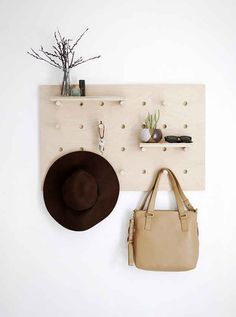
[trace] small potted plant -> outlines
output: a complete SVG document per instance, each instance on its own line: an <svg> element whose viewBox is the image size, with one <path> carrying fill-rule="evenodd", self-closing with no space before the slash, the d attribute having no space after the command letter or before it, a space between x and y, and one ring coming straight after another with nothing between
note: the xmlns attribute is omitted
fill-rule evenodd
<svg viewBox="0 0 236 317"><path fill-rule="evenodd" d="M148 115L146 118L144 123L143 124L143 128L141 132L141 141L144 142L153 143L157 143L161 141L162 137L162 130L157 128L157 124L160 118L160 110L158 109L157 113L152 114L148 113Z"/></svg>

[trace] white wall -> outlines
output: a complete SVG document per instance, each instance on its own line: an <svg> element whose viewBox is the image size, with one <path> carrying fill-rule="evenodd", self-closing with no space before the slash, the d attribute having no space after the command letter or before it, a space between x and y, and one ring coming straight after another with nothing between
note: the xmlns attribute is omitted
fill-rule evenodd
<svg viewBox="0 0 236 317"><path fill-rule="evenodd" d="M235 238L236 225L235 188L230 183L234 161L233 151L235 130L235 107L236 39L235 35L236 21L236 2L232 0L185 0L173 1L169 0L123 1L108 0L64 1L49 0L45 2L25 0L0 0L0 102L1 106L0 129L1 142L0 169L0 317L98 316L113 317L127 316L170 317L197 316L232 317L236 315L236 305L234 300L236 279ZM54 222L45 209L39 187L38 162L38 85L60 83L62 74L48 65L32 59L26 52L31 46L37 48L41 43L50 48L53 32L58 27L64 34L75 37L89 25L90 31L81 43L81 53L85 55L102 54L102 59L83 65L72 74L74 79L85 78L88 83L205 83L207 91L206 100L207 125L206 130L206 192L188 193L194 205L199 207L201 253L197 270L180 273L146 272L127 266L126 249L126 234L129 215L142 197L142 193L128 192L121 193L118 204L110 216L87 232L70 232ZM167 194L162 193L160 204L168 208Z"/></svg>

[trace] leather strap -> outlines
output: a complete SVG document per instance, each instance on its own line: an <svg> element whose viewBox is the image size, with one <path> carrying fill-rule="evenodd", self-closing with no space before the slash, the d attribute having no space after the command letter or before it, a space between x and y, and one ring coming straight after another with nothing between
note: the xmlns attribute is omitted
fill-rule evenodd
<svg viewBox="0 0 236 317"><path fill-rule="evenodd" d="M175 175L171 170L167 168L163 168L162 171L166 170L170 173L171 173L174 178L179 191L179 193L181 197L185 207L189 210L192 211L196 211L196 210L189 201L187 197L185 195L178 181L178 180ZM155 182L150 191L148 191L141 205L138 209L139 210L145 210L145 206L150 198L150 196L152 192L154 189L156 181Z"/></svg>
<svg viewBox="0 0 236 317"><path fill-rule="evenodd" d="M164 170L167 170L168 172L168 169L163 168L161 169L160 169L157 175L157 176L154 188L152 192L151 198L149 202L147 210L149 211L153 211L155 207L155 203L157 195L160 179L162 174ZM175 195L177 205L180 212L184 212L184 208L182 200L180 195L174 178L172 174L173 173L168 173L168 176L173 190Z"/></svg>
<svg viewBox="0 0 236 317"><path fill-rule="evenodd" d="M148 212L147 210L145 220L145 230L151 230L151 222L152 218L154 215L154 213L152 212Z"/></svg>
<svg viewBox="0 0 236 317"><path fill-rule="evenodd" d="M170 173L171 173L174 178L176 183L181 197L184 203L184 204L188 210L192 211L196 211L196 210L189 201L187 197L185 195L180 185L178 180L175 175L170 169L165 169Z"/></svg>
<svg viewBox="0 0 236 317"><path fill-rule="evenodd" d="M171 170L164 168L163 168L158 171L156 180L147 209L146 216L147 216L145 227L146 230L150 230L151 222L151 218L149 217L149 213L154 210L155 206L156 197L157 195L160 178L164 170L168 170L168 175L172 188L174 192L178 209L179 215L180 218L182 231L188 231L187 215L184 208L183 201L188 210L192 205L189 203L185 203L186 201L186 197L183 192L178 182L176 182L176 178Z"/></svg>
<svg viewBox="0 0 236 317"><path fill-rule="evenodd" d="M147 193L143 201L143 202L138 210L145 210L145 206L147 202L150 198L150 196L154 188L155 184L154 182L154 185L153 185L151 190L147 192Z"/></svg>
<svg viewBox="0 0 236 317"><path fill-rule="evenodd" d="M133 216L130 220L130 222L128 232L128 240L127 238L128 246L128 265L132 266L133 264L134 266L134 259L133 242L134 225L134 219Z"/></svg>

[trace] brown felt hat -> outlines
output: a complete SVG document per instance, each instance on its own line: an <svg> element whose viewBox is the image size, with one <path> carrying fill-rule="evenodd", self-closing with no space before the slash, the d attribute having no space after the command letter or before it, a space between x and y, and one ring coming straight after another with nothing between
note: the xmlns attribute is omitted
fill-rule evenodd
<svg viewBox="0 0 236 317"><path fill-rule="evenodd" d="M71 230L80 231L87 230L98 223L110 214L116 204L119 194L119 182L116 174L113 168L108 161L101 156L92 152L82 151L78 151L64 155L54 162L48 171L44 182L43 191L44 199L47 209L53 218L64 227Z"/></svg>

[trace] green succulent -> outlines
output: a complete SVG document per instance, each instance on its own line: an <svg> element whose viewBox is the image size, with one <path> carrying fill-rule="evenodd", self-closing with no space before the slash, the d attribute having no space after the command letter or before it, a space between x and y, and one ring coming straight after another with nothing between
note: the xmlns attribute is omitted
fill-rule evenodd
<svg viewBox="0 0 236 317"><path fill-rule="evenodd" d="M157 124L160 118L160 111L158 108L157 113L156 112L153 114L148 113L148 114L145 120L145 128L151 129L155 129L157 128Z"/></svg>

